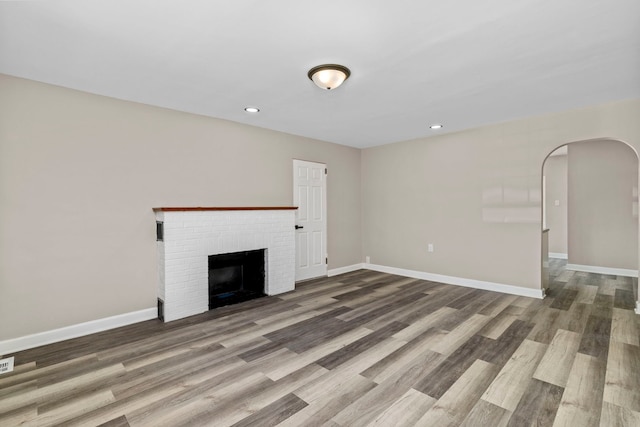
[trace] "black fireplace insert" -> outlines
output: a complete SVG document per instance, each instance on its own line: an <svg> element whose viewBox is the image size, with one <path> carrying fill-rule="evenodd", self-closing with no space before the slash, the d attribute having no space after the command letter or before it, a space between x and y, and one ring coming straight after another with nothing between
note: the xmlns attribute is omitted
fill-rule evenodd
<svg viewBox="0 0 640 427"><path fill-rule="evenodd" d="M260 297L265 296L265 249L212 255L208 257L209 271L208 275L209 285L209 309L232 304Z"/></svg>

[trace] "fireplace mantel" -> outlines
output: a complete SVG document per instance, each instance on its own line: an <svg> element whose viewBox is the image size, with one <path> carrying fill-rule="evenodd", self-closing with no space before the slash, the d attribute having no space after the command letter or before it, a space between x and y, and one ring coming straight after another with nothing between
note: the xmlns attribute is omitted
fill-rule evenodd
<svg viewBox="0 0 640 427"><path fill-rule="evenodd" d="M275 295L294 290L295 283L295 207L170 207L154 208L158 232L158 299L161 304L165 322L200 313L209 310L208 256L265 249L265 295Z"/></svg>
<svg viewBox="0 0 640 427"><path fill-rule="evenodd" d="M156 212L165 212L188 211L244 211L267 210L294 210L298 209L297 207L287 206L285 207L166 207L152 208Z"/></svg>

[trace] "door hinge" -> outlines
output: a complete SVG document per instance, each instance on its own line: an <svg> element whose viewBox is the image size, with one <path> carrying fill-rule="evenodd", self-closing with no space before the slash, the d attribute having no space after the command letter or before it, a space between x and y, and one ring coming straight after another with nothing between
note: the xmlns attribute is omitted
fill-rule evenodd
<svg viewBox="0 0 640 427"><path fill-rule="evenodd" d="M328 169L326 167L325 169L325 175L329 174L328 173Z"/></svg>
<svg viewBox="0 0 640 427"><path fill-rule="evenodd" d="M326 257L325 261L328 266L328 257Z"/></svg>

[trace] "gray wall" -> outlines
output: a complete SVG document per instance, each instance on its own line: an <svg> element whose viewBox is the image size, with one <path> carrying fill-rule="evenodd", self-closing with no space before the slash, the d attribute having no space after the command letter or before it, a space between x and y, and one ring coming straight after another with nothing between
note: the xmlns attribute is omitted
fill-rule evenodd
<svg viewBox="0 0 640 427"><path fill-rule="evenodd" d="M630 147L619 142L603 141L590 141L568 145L568 214L569 218L568 235L569 263L590 266L638 270L638 221L637 204L638 182L638 158Z"/></svg>
<svg viewBox="0 0 640 427"><path fill-rule="evenodd" d="M234 123L111 99L6 76L0 76L0 325L0 341L155 306L156 293L156 248L152 206L219 206L288 205L292 203L292 158L328 163L328 248L331 269L362 262L367 254L375 264L540 289L541 172L544 159L552 150L566 142L608 137L618 138L640 148L640 100L625 101L368 149L360 150ZM434 243L435 252L427 253L427 243Z"/></svg>
<svg viewBox="0 0 640 427"><path fill-rule="evenodd" d="M0 340L13 338L152 307L156 304L156 255L154 206L269 206L292 205L292 158L328 163L328 249L331 269L361 262L360 205L360 150L225 121L126 102L20 79L0 75L0 326Z"/></svg>
<svg viewBox="0 0 640 427"><path fill-rule="evenodd" d="M547 155L558 147L569 142L608 137L620 139L640 149L640 100L631 100L531 118L450 134L387 145L363 150L362 159L363 256L370 256L373 264L539 289L541 281L541 187L543 163ZM427 243L434 243L434 253L427 252Z"/></svg>

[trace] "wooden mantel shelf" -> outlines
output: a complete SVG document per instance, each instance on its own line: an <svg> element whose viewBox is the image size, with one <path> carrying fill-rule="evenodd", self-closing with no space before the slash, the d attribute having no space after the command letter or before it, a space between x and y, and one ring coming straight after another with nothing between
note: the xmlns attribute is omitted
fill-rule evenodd
<svg viewBox="0 0 640 427"><path fill-rule="evenodd" d="M153 211L157 212L160 211L164 212L179 211L245 211L268 210L295 210L299 208L286 205L285 207L165 207L153 208Z"/></svg>

